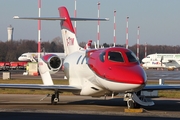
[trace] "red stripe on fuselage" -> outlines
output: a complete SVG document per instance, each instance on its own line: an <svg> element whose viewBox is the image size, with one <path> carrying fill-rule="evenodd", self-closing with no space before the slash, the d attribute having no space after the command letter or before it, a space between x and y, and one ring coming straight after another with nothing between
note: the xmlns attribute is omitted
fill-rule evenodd
<svg viewBox="0 0 180 120"><path fill-rule="evenodd" d="M53 56L57 56L54 54L47 54L45 55L41 58L47 62L49 59L50 58Z"/></svg>

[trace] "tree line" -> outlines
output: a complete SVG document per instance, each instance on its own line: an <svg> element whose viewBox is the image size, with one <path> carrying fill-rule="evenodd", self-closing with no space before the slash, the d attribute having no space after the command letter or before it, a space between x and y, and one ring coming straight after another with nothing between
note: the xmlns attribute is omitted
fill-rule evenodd
<svg viewBox="0 0 180 120"><path fill-rule="evenodd" d="M0 41L0 61L4 62L6 61L8 62L17 61L19 56L23 53L30 52L37 52L37 45L38 45L36 40L30 40L23 39L19 40L15 40L10 42L4 42ZM148 54L159 53L179 53L180 49L180 47L179 45L175 46L163 45L147 45L147 56ZM45 52L64 52L63 44L61 39L58 37L49 42L47 40L46 42L42 42L41 45L42 50L45 49ZM139 56L140 62L145 56L145 46L140 44L139 47ZM129 46L129 49L135 53L136 54L137 47L136 43L135 45ZM107 47L113 46L104 42L102 45L102 46ZM86 42L80 42L79 45L84 48L84 47L86 44ZM123 47L126 45L115 45L118 47ZM93 44L92 47L93 48L94 48Z"/></svg>

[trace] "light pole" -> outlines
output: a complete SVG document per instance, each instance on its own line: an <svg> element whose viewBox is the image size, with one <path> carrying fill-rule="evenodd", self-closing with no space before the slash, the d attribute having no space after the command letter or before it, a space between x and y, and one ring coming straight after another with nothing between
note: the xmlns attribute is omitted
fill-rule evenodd
<svg viewBox="0 0 180 120"><path fill-rule="evenodd" d="M99 26L100 28L100 22L98 19L97 31L97 48L99 48L100 35ZM97 3L98 7L98 18L99 20L99 14L100 6L100 2Z"/></svg>
<svg viewBox="0 0 180 120"><path fill-rule="evenodd" d="M75 0L75 4L74 17L76 18L77 17L76 4L76 0ZM75 34L77 34L76 23L76 21L74 21L74 28Z"/></svg>
<svg viewBox="0 0 180 120"><path fill-rule="evenodd" d="M137 56L139 59L139 42L140 36L139 31L140 33L140 27L138 25L137 36Z"/></svg>
<svg viewBox="0 0 180 120"><path fill-rule="evenodd" d="M126 22L127 23L126 26L126 49L128 49L128 21L129 17L127 17Z"/></svg>
<svg viewBox="0 0 180 120"><path fill-rule="evenodd" d="M115 48L116 41L116 37L115 33L116 29L116 24L115 20L116 16L116 10L114 10L114 45L113 45Z"/></svg>
<svg viewBox="0 0 180 120"><path fill-rule="evenodd" d="M41 46L41 36L40 38L41 34L40 35L41 27L41 20L38 20L38 58L40 58ZM39 18L40 17L41 9L41 0L38 0L38 6L39 12L38 10L39 14Z"/></svg>

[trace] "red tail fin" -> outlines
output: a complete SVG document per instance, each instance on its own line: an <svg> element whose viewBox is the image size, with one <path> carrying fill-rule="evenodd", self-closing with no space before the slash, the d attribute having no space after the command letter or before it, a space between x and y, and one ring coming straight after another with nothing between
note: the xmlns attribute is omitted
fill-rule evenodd
<svg viewBox="0 0 180 120"><path fill-rule="evenodd" d="M74 30L74 29L71 22L68 11L67 11L66 7L62 6L64 7L60 7L58 8L60 17L65 18L67 19L61 22L61 27L67 29L73 33L75 33Z"/></svg>
<svg viewBox="0 0 180 120"><path fill-rule="evenodd" d="M61 31L63 40L64 50L66 55L67 55L74 52L78 51L80 49L80 45L79 47L77 40L74 30L74 29L71 22L71 17L70 19L69 14L66 8L67 7L60 7L58 8L59 12L60 18L65 18L63 21L62 19L60 23L61 25Z"/></svg>

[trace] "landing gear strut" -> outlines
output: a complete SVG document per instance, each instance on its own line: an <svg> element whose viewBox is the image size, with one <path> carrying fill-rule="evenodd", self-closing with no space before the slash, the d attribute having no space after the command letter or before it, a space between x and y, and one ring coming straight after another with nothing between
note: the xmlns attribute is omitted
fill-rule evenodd
<svg viewBox="0 0 180 120"><path fill-rule="evenodd" d="M140 108L140 105L133 100L133 94L131 93L126 93L124 96L124 101L128 102L127 103L127 107L130 109L135 108Z"/></svg>
<svg viewBox="0 0 180 120"><path fill-rule="evenodd" d="M57 104L58 101L59 103L59 92L57 91L56 90L54 94L52 94L51 99L51 104L53 105Z"/></svg>

